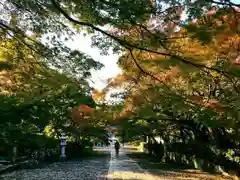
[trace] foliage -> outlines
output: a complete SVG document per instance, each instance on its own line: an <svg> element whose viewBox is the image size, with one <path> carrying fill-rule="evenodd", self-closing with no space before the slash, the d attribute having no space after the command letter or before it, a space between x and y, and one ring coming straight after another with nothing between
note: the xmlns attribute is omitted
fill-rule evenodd
<svg viewBox="0 0 240 180"><path fill-rule="evenodd" d="M14 124L20 124L25 122L38 123L39 119L44 120L41 124L48 124L49 120L57 130L59 126L67 125L69 114L68 107L78 107L88 101L84 97L89 96L90 90L85 79L90 76L89 70L93 68L98 69L101 65L79 51L69 49L64 44L64 39L70 39L73 34L83 30L90 34L95 33L92 39L92 45L99 47L103 54L108 54L109 50L122 54L118 62L124 73L110 80L104 92L94 92L101 105L89 115L84 128L78 125L64 126L70 132L74 132L83 138L82 132L86 137L97 135L88 133L97 130L103 134L106 123L117 124L125 140L133 140L147 137L156 144L155 136L159 135L164 141L169 153L182 154L186 155L188 160L202 159L215 165L238 166L232 161L239 161L233 155L232 151L239 148L239 112L240 106L239 91L239 5L232 1L174 0L118 0L114 1L98 0L85 1L65 0L57 1L53 0L43 1L23 0L16 2L12 0L6 0L0 5L1 12L7 15L1 17L0 28L2 46L0 50L1 54L1 62L7 61L11 67L2 65L0 69L5 69L1 75L6 78L1 84L2 97L4 104L1 109L4 118L3 127L8 124L7 119ZM104 105L104 96L113 88L122 88L123 92L115 95L122 99L122 104L118 105L114 104ZM164 152L165 160L169 154ZM23 92L28 92L32 95L28 96ZM33 60L38 63L31 64Z"/></svg>
<svg viewBox="0 0 240 180"><path fill-rule="evenodd" d="M0 5L1 11L5 12L8 17L1 16L0 27L0 40L1 44L0 51L0 60L1 64L0 75L0 99L1 103L0 108L0 127L1 131L0 138L3 143L4 151L7 152L7 147L12 147L15 143L20 147L29 149L33 148L36 150L42 147L49 148L50 143L56 148L56 143L51 143L45 135L55 138L60 136L61 132L66 131L72 137L71 125L70 121L71 117L71 108L84 104L88 104L95 107L95 102L91 99L90 88L86 80L91 76L90 70L102 68L102 64L95 61L90 57L76 50L72 50L66 47L62 42L56 40L56 36L62 35L65 33L71 34L69 29L64 24L51 22L51 17L48 21L44 15L37 8L35 2L31 2L27 3L23 1L15 2L6 1ZM29 139L28 144L20 143L25 139ZM53 39L48 38L47 42L42 39L48 36ZM45 134L41 138L39 134ZM44 130L46 126L48 133Z"/></svg>
<svg viewBox="0 0 240 180"><path fill-rule="evenodd" d="M122 130L122 135L127 140L134 140L149 137L153 144L151 147L155 154L159 148L155 146L156 141L154 137L159 135L164 141L165 145L164 159L166 160L171 152L176 158L180 155L188 157L186 163L192 162L196 159L203 159L206 163L211 164L209 168L213 165L218 165L225 166L226 170L231 167L237 169L238 156L236 150L239 145L238 139L239 103L239 76L234 71L239 69L237 59L238 49L235 45L239 44L238 32L235 27L238 19L236 12L227 8L227 4L221 4L217 8L213 9L205 14L195 8L191 9L187 8L190 12L188 20L197 19L181 25L179 30L167 34L163 37L159 37L158 32L143 30L145 38L140 36L141 31L133 27L128 33L120 35L125 39L126 50L120 58L118 62L124 73L111 80L107 89L111 89L112 87L125 89L123 93L119 94L123 101L124 108L120 112L120 117L116 119ZM205 3L200 5L204 7L212 8L212 4ZM140 25L149 28L145 23ZM196 14L192 15L194 9ZM231 21L235 21L234 26Z"/></svg>

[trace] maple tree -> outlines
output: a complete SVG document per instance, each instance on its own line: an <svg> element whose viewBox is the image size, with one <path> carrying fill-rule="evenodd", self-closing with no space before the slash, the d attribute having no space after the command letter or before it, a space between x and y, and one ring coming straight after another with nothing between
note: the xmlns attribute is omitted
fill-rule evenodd
<svg viewBox="0 0 240 180"><path fill-rule="evenodd" d="M234 17L234 12L230 10L224 11L227 15L223 15L221 7L218 11L207 13L207 17L199 17L197 21L191 22L181 27L179 31L175 32L171 35L174 39L169 38L165 43L165 47L160 48L158 52L150 49L146 50L137 49L127 49L124 55L122 55L118 62L124 73L109 82L110 87L120 87L123 89L129 88L121 94L124 106L121 114L125 115L116 120L123 128L123 135L128 134L128 138L133 140L142 138L148 136L154 140L154 136L159 136L164 139L167 149L164 155L166 159L169 152L174 152L177 157L178 152L183 155L187 155L187 161L191 160L194 156L217 165L228 166L229 157L233 161L238 162L238 157L232 153L233 157L229 156L229 152L236 152L238 141L236 137L238 133L239 107L239 73L239 68L237 63L239 38L236 28L232 27L230 19ZM212 28L215 34L210 38L207 34L197 34L199 29L204 27L210 29ZM131 38L136 37L138 32L134 31L134 35L131 30L129 37ZM144 42L147 48L158 46ZM222 25L215 20L219 18L222 22ZM148 35L147 40L149 41L151 36Z"/></svg>
<svg viewBox="0 0 240 180"><path fill-rule="evenodd" d="M41 53L36 51L27 45L20 42L15 33L10 37L4 30L1 34L0 60L1 64L0 77L0 98L1 102L0 109L0 128L2 132L0 138L3 143L1 150L3 154L12 151L7 149L17 143L18 147L29 148L35 147L37 151L45 143L45 147L57 147L54 138L59 138L64 130L71 136L76 134L70 124L71 115L70 108L83 104L87 104L94 107L94 102L91 97L90 88L85 78L91 76L90 69L99 69L102 65L91 58L77 51L71 52L69 57L69 66L63 64L57 68L48 64L45 60ZM27 143L21 143L24 138L32 139L36 139L39 143L32 140ZM66 59L66 54L58 56ZM52 145L48 142L54 143Z"/></svg>
<svg viewBox="0 0 240 180"><path fill-rule="evenodd" d="M116 95L123 99L123 103L119 105L102 106L103 113L96 110L92 113L89 123L95 126L98 118L103 117L110 121L116 120L125 129L129 139L144 136L149 136L153 139L154 135L159 134L168 143L168 151L185 154L192 152L197 153L188 155L189 160L194 156L207 161L202 153L211 155L210 159L216 164L228 164L228 151L234 151L238 148L239 114L240 103L239 86L239 4L229 0L216 1L212 0L198 0L194 1L184 0L118 0L114 1L98 0L85 1L65 0L58 1L52 0L43 1L23 0L17 2L13 0L6 0L1 4L0 8L8 17L0 16L0 23L1 41L7 48L1 50L9 60L17 59L19 63L12 64L19 69L23 68L21 76L14 75L16 71L9 70L11 64L2 63L0 68L6 68L5 81L1 82L1 90L14 93L22 88L32 92L32 96L42 95L42 91L51 89L52 80L63 78L78 92L76 82L80 82L82 93L72 97L79 100L74 107L84 104L81 100L85 93L90 91L85 79L90 76L89 70L93 68L98 69L101 65L81 52L67 48L63 39L69 39L82 30L90 34L95 33L92 38L92 45L99 48L103 54L108 54L110 49L115 53L122 53L118 63L124 73L109 81L108 87L103 92L95 92L96 99L102 101L105 94L112 87L120 87L127 90ZM26 63L40 58L46 67L53 67L58 70L48 70L42 74L56 74L43 88L38 88L38 82L45 83L45 78L36 81L36 76L30 76L24 81L25 74L33 74L33 70L39 69L37 64L33 67ZM55 82L54 94L52 103L58 89L65 83ZM231 153L230 161L238 161ZM3 83L17 80L18 83ZM69 89L61 92L66 95ZM47 44L42 40L47 38ZM10 98L12 103L16 100ZM29 56L21 56L25 53ZM106 123L100 120L100 124ZM202 148L204 144L206 148Z"/></svg>

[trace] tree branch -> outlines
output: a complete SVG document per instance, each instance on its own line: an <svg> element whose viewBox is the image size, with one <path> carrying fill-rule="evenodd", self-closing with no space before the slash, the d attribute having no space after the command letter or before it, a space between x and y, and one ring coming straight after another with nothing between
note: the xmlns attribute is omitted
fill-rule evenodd
<svg viewBox="0 0 240 180"><path fill-rule="evenodd" d="M133 54L132 50L130 49L129 48L129 52L134 62L140 71L146 75L151 77L151 78L156 80L160 82L166 86L168 90L169 88L170 92L172 90L167 86L165 82L164 82L160 79L156 77L152 74L149 72L145 71L137 61Z"/></svg>
<svg viewBox="0 0 240 180"><path fill-rule="evenodd" d="M53 0L51 0L55 8L67 19L71 22L77 24L89 27L96 31L101 33L114 40L127 49L132 48L138 49L144 51L156 54L170 57L175 58L186 64L199 68L203 68L220 73L226 77L226 74L230 74L231 75L236 76L236 75L230 72L223 71L219 69L211 67L206 66L202 64L192 63L194 62L189 61L183 57L178 56L178 55L167 53L155 51L150 49L139 46L140 45L130 43L115 36L97 27L90 23L84 22L79 21L69 16L60 6L60 5Z"/></svg>
<svg viewBox="0 0 240 180"><path fill-rule="evenodd" d="M196 106L200 105L196 103L189 100L188 99L188 98L174 92L172 90L167 84L160 79L154 76L154 75L149 72L148 72L141 67L141 66L137 61L133 54L131 49L129 49L130 54L134 62L141 72L146 75L151 77L151 78L156 80L163 84L168 90L176 96L180 98L185 102L195 106L198 105Z"/></svg>

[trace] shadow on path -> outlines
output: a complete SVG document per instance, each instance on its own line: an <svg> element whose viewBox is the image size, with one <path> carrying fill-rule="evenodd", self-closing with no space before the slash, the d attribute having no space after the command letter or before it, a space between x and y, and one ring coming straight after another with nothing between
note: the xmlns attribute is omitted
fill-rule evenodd
<svg viewBox="0 0 240 180"><path fill-rule="evenodd" d="M162 179L183 180L222 180L233 179L232 177L228 177L218 174L211 174L203 172L199 170L193 169L188 169L184 167L179 167L169 164L164 164L157 161L157 159L152 158L148 156L143 153L127 153L127 156L131 157L140 167L141 168L145 170L145 174L146 172L150 177L154 177L156 179Z"/></svg>
<svg viewBox="0 0 240 180"><path fill-rule="evenodd" d="M195 170L190 171L190 170L186 171L186 169L174 169L170 168L168 169L154 168L151 165L152 162L148 159L147 158L143 159L139 158L131 158L136 152L130 150L131 152L130 151L129 153L129 148L122 148L119 153L119 156L116 156L114 149L111 150L111 157L109 165L109 169L107 177L110 180L161 180L165 179L174 180L217 180L234 179L230 177L224 177L220 175L213 175L202 172Z"/></svg>

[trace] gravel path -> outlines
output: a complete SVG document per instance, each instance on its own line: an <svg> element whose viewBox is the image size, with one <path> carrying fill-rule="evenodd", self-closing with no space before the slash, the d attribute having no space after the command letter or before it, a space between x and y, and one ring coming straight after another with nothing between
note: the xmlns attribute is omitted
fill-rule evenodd
<svg viewBox="0 0 240 180"><path fill-rule="evenodd" d="M109 167L109 156L100 157L92 159L78 161L60 162L52 164L42 168L32 169L25 169L9 173L3 174L0 178L2 180L97 180L104 179L103 177L107 174Z"/></svg>
<svg viewBox="0 0 240 180"><path fill-rule="evenodd" d="M200 172L179 172L167 170L153 169L143 169L138 165L137 161L133 159L126 155L127 149L125 152L124 147L120 152L119 156L116 155L113 149L111 152L111 157L110 159L109 149L106 156L96 157L92 159L77 161L60 162L48 165L42 168L20 170L10 173L3 174L0 178L2 180L103 180L108 178L112 180L223 180L232 179L234 178L220 176L216 176ZM106 152L106 148L101 151Z"/></svg>

